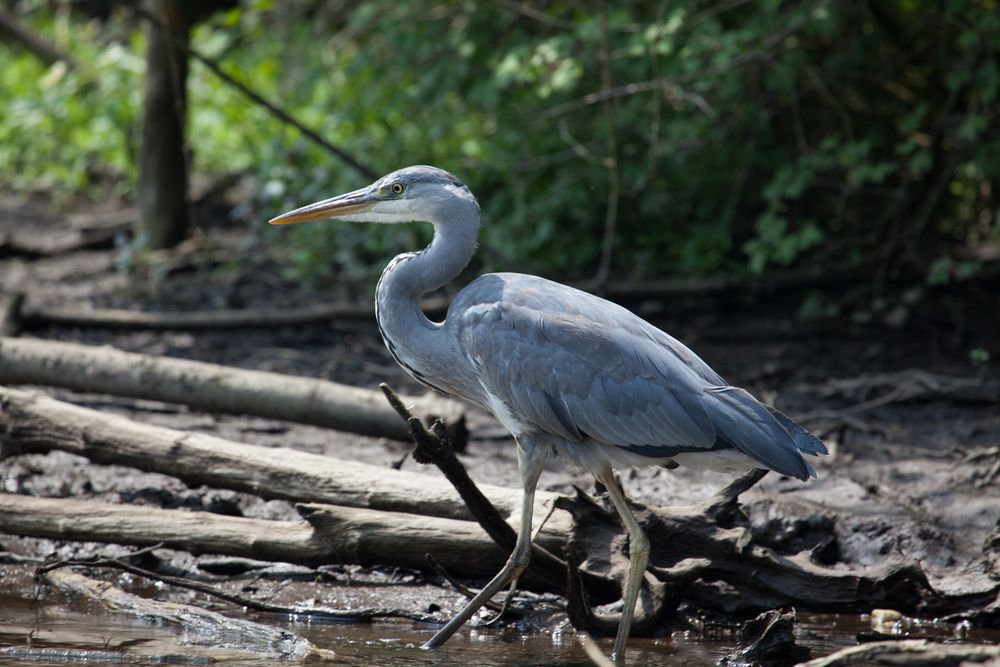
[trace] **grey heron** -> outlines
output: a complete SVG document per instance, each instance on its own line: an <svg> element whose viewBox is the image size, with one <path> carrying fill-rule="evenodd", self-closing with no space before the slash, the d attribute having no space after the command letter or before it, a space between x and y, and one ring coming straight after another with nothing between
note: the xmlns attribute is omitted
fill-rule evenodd
<svg viewBox="0 0 1000 667"><path fill-rule="evenodd" d="M366 187L290 211L269 221L274 225L328 218L371 223L430 222L434 227L433 242L423 250L397 255L384 270L376 288L375 311L379 330L391 355L415 379L434 390L466 400L492 413L515 437L524 498L516 546L503 568L457 615L424 645L428 648L440 646L501 588L514 583L529 563L534 492L546 459L554 452L581 466L603 484L629 535L630 567L623 593L623 608L611 659L622 661L650 546L613 475L613 467L678 464L736 473L760 467L805 481L816 472L802 456L828 453L820 440L780 412L762 404L743 389L732 386L680 342L624 308L589 293L536 276L513 273L482 274L454 297L443 322L430 321L419 308L419 297L450 282L468 264L477 245L481 210L471 191L452 174L432 166L411 166L388 174Z"/></svg>

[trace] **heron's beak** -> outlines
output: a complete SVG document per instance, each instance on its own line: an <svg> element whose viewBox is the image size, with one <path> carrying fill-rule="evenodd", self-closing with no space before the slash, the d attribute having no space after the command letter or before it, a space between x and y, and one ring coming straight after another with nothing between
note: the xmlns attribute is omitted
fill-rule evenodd
<svg viewBox="0 0 1000 667"><path fill-rule="evenodd" d="M271 219L269 223L274 225L297 223L326 218L335 218L364 211L374 204L377 200L371 196L368 188L363 188L358 190L301 207Z"/></svg>

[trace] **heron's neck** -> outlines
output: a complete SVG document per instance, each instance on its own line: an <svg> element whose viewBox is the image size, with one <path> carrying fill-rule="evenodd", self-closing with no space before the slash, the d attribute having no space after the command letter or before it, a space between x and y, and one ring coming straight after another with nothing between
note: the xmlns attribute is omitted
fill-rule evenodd
<svg viewBox="0 0 1000 667"><path fill-rule="evenodd" d="M381 275L376 292L376 316L381 334L390 352L402 366L420 380L450 394L449 387L440 387L435 378L449 377L448 364L454 362L448 350L451 343L444 329L446 324L431 322L420 309L419 302L421 296L446 284L458 275L471 259L476 246L479 222L478 209L470 209L460 216L452 216L445 222L434 222L435 234L431 245L418 252L401 254L392 260Z"/></svg>

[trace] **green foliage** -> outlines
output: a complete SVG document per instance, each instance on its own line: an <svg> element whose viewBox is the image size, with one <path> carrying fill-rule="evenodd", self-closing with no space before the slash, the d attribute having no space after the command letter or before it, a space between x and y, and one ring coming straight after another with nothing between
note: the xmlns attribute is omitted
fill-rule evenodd
<svg viewBox="0 0 1000 667"><path fill-rule="evenodd" d="M96 25L82 25L84 35L76 52L86 66L70 70L62 61L47 69L30 55L9 54L0 70L0 95L6 101L0 119L0 186L13 189L48 188L60 192L89 192L100 183L102 174L114 173L124 177L122 185L128 187L134 182L133 157L135 149L133 132L144 63L130 48L117 42L101 42L95 39Z"/></svg>
<svg viewBox="0 0 1000 667"><path fill-rule="evenodd" d="M247 1L237 8L214 16L195 30L193 46L224 61L226 69L380 173L413 163L433 163L456 172L477 193L484 211L484 244L536 271L567 278L592 276L600 256L606 204L616 168L620 187L613 271L618 276L695 276L718 272L760 272L782 267L843 268L889 262L924 272L931 284L963 279L977 269L958 248L1000 238L996 184L1000 182L1000 11L995 0L842 2L791 0L739 3L697 1L608 3L604 18L598 5L555 0L539 3L477 3L470 0L373 1L342 3ZM119 174L122 189L133 184L143 40L137 25L123 14L102 27L77 17L69 48L82 65L77 72L45 72L26 55L8 54L0 85L8 111L0 116L0 179L7 188L39 185L88 192L94 185L94 166ZM196 172L213 174L243 168L258 177L260 217L358 186L366 180L232 90L199 65L192 66L190 136ZM391 253L427 240L425 229L365 229L337 223L296 228L295 264L302 274L362 275ZM41 33L51 31L51 20L41 10L29 17ZM815 303L805 310L828 313L828 305Z"/></svg>
<svg viewBox="0 0 1000 667"><path fill-rule="evenodd" d="M971 364L975 367L981 367L986 365L990 360L991 356L989 351L981 347L977 347L969 350L969 356Z"/></svg>

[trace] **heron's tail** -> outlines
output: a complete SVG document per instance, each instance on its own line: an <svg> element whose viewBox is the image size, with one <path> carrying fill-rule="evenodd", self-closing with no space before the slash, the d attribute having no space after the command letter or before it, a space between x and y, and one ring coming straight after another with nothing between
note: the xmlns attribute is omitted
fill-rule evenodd
<svg viewBox="0 0 1000 667"><path fill-rule="evenodd" d="M829 453L828 449L822 441L815 435L772 406L763 405L782 425L792 438L796 446L801 452L811 455L825 455Z"/></svg>
<svg viewBox="0 0 1000 667"><path fill-rule="evenodd" d="M705 395L715 399L708 402L707 408L720 440L755 459L776 472L803 480L817 476L814 468L803 458L803 454L816 455L829 453L822 441L779 411L762 404L746 391L736 387L706 387Z"/></svg>

